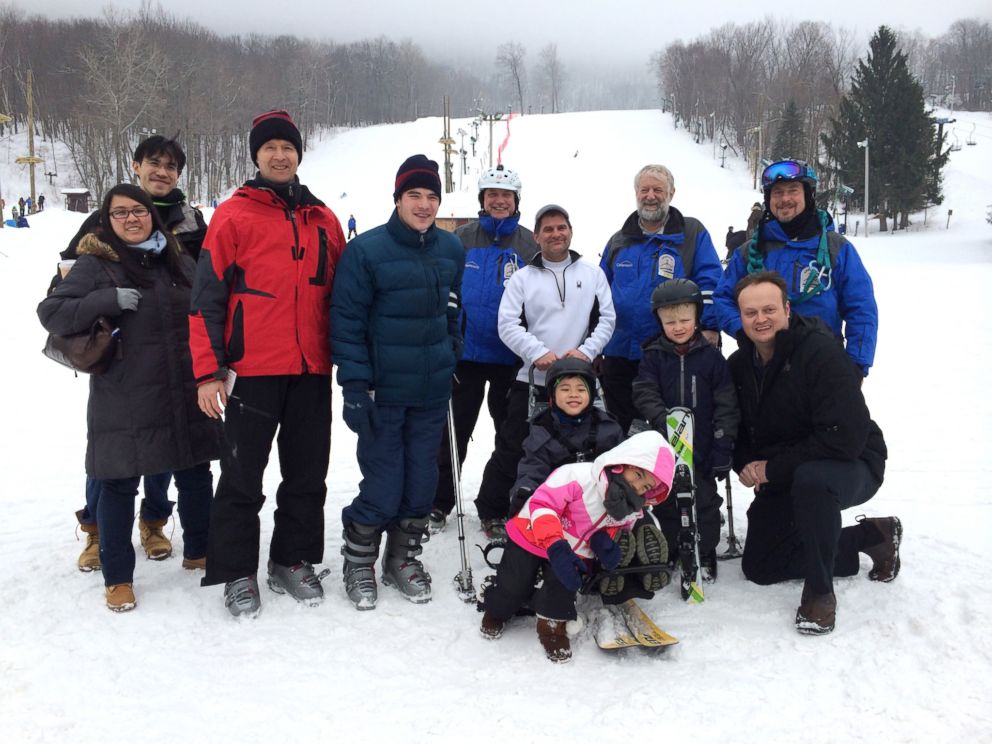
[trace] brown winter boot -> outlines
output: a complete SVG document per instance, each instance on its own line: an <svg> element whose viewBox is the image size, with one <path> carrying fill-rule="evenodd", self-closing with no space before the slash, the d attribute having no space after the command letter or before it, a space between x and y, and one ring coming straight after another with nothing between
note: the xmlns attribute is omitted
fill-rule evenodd
<svg viewBox="0 0 992 744"><path fill-rule="evenodd" d="M131 582L107 586L105 592L107 608L115 612L124 612L132 610L136 607L136 601Z"/></svg>
<svg viewBox="0 0 992 744"><path fill-rule="evenodd" d="M555 663L568 663L572 657L570 642L566 632L566 621L546 618L538 616L537 627L537 632L541 643L549 660Z"/></svg>
<svg viewBox="0 0 992 744"><path fill-rule="evenodd" d="M159 561L171 557L173 548L170 540L164 534L163 529L168 520L160 520L148 521L139 518L139 531L141 544L148 559Z"/></svg>
<svg viewBox="0 0 992 744"><path fill-rule="evenodd" d="M206 557L204 557L192 559L193 558L183 558L182 567L187 570L206 570Z"/></svg>
<svg viewBox="0 0 992 744"><path fill-rule="evenodd" d="M899 551L902 534L901 522L898 517L872 518L866 518L862 515L856 519L865 532L866 546L860 550L873 560L873 566L869 573L869 579L873 581L890 582L895 579L899 572L901 565Z"/></svg>
<svg viewBox="0 0 992 744"><path fill-rule="evenodd" d="M99 571L101 567L99 552L99 536L97 524L87 524L79 523L79 529L86 534L86 544L78 559L78 569L82 572L88 572ZM78 519L80 512L77 512Z"/></svg>
<svg viewBox="0 0 992 744"><path fill-rule="evenodd" d="M809 635L822 635L832 632L835 626L836 610L836 598L834 593L820 594L813 593L808 584L804 584L800 607L797 611L795 622L796 629L799 633Z"/></svg>
<svg viewBox="0 0 992 744"><path fill-rule="evenodd" d="M483 615L480 627L480 631L483 637L492 640L499 639L503 633L505 625L505 621L495 618L487 612Z"/></svg>

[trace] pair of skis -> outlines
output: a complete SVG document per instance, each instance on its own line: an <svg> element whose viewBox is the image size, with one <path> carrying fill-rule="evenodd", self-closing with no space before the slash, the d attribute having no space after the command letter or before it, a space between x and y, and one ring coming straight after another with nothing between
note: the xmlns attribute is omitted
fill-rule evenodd
<svg viewBox="0 0 992 744"><path fill-rule="evenodd" d="M704 602L699 544L700 539L696 514L693 451L694 419L690 409L677 407L669 410L666 420L668 441L675 453L676 459L672 488L679 514L680 526L677 540L680 571L680 592L683 600L694 603Z"/></svg>
<svg viewBox="0 0 992 744"><path fill-rule="evenodd" d="M606 651L637 646L652 648L661 648L676 644L678 640L657 626L647 613L637 603L633 598L619 605L605 605L602 619L594 633L598 646Z"/></svg>

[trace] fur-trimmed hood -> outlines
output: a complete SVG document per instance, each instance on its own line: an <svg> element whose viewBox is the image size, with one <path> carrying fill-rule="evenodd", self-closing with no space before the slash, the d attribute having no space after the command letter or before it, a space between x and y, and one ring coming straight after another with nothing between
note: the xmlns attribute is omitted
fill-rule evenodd
<svg viewBox="0 0 992 744"><path fill-rule="evenodd" d="M106 242L95 233L89 233L82 238L77 246L77 256L89 255L119 263L120 259L119 255L113 247Z"/></svg>

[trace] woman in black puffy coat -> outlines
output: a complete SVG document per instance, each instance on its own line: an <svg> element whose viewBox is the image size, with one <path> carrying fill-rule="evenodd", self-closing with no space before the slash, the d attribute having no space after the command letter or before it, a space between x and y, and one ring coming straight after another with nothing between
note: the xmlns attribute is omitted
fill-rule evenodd
<svg viewBox="0 0 992 744"><path fill-rule="evenodd" d="M149 196L135 185L121 184L111 188L103 201L99 228L79 241L78 259L67 276L38 307L39 318L47 331L63 335L85 332L100 315L108 317L119 330L119 352L105 373L91 376L87 418L86 474L99 482L100 496L96 516L100 539L100 552L108 608L115 611L131 610L136 604L133 589L135 554L131 541L135 499L141 474L173 471L179 496L178 507L183 531L185 567L199 567L205 557L212 483L209 461L219 457L221 426L198 410L188 339L188 316L194 263L162 224Z"/></svg>

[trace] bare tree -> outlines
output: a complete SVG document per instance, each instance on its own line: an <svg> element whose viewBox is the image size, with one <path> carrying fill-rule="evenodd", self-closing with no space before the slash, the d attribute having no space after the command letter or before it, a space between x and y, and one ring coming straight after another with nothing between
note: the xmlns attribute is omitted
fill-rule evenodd
<svg viewBox="0 0 992 744"><path fill-rule="evenodd" d="M526 51L522 45L516 42L507 42L498 46L496 61L497 65L502 68L516 90L518 106L521 114L525 113L524 108L524 92L526 73L524 63Z"/></svg>
<svg viewBox="0 0 992 744"><path fill-rule="evenodd" d="M564 67L558 55L557 44L549 42L540 52L541 69L546 87L545 90L551 106L551 113L557 113L561 110L560 105L561 93L564 76Z"/></svg>

